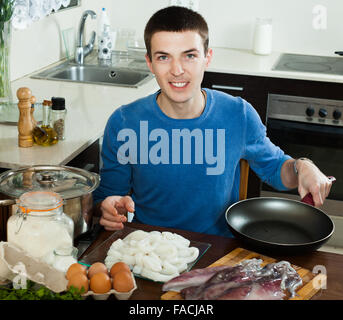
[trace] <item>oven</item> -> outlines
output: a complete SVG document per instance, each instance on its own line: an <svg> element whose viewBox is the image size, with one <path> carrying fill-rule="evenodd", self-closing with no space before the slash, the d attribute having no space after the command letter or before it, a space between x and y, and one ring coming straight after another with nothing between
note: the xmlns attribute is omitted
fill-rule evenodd
<svg viewBox="0 0 343 320"><path fill-rule="evenodd" d="M343 107L343 101L284 95L269 94L268 99L266 127L267 125L267 134L272 142L277 145L293 158L306 157L312 160L320 169L326 175L336 177L336 181L332 186L330 194L322 208L327 214L335 216L343 216ZM282 197L301 200L297 190L293 190L285 192L280 192L276 191L264 183L262 185L261 196L271 196Z"/></svg>

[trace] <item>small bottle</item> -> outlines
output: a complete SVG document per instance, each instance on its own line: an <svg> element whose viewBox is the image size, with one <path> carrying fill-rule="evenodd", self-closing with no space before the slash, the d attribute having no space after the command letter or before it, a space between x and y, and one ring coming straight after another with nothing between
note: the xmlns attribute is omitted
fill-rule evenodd
<svg viewBox="0 0 343 320"><path fill-rule="evenodd" d="M113 38L111 31L111 27L109 19L105 8L102 8L102 9L98 23L98 58L101 60L111 60L112 49L113 50L114 49Z"/></svg>
<svg viewBox="0 0 343 320"><path fill-rule="evenodd" d="M101 36L105 29L105 25L106 25L110 26L110 22L105 8L102 8L98 22L98 30L97 35L98 33L98 47L100 46Z"/></svg>
<svg viewBox="0 0 343 320"><path fill-rule="evenodd" d="M52 97L51 102L52 100L51 115L51 125L57 134L58 138L58 140L64 140L65 138L65 120L66 114L65 103L65 99L61 97Z"/></svg>
<svg viewBox="0 0 343 320"><path fill-rule="evenodd" d="M35 142L39 145L45 146L49 146L57 143L58 139L57 134L54 129L50 127L50 114L51 102L47 100L44 100L43 105L43 122L41 127L37 126L34 128L33 133L33 137Z"/></svg>
<svg viewBox="0 0 343 320"><path fill-rule="evenodd" d="M34 129L37 125L37 122L34 116L34 112L36 100L35 96L32 96L31 99L31 112L30 110L32 125Z"/></svg>
<svg viewBox="0 0 343 320"><path fill-rule="evenodd" d="M98 57L101 60L111 60L112 54L112 50L114 46L112 42L112 36L109 25L106 25L105 24L103 33L99 36L100 38L99 46Z"/></svg>

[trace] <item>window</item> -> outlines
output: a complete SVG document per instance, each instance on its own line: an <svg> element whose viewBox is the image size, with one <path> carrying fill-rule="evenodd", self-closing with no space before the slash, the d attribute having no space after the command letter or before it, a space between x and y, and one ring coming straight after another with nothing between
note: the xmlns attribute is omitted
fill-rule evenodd
<svg viewBox="0 0 343 320"><path fill-rule="evenodd" d="M81 5L81 0L71 0L69 5L67 7L61 6L61 7L58 11L64 10L67 9Z"/></svg>

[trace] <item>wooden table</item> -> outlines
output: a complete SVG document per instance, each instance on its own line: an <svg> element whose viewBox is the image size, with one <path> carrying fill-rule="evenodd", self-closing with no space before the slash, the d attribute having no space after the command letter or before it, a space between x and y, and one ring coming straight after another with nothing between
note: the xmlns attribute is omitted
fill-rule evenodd
<svg viewBox="0 0 343 320"><path fill-rule="evenodd" d="M273 255L272 257L278 260L286 260L291 263L313 271L316 266L321 268L325 267L327 276L327 288L319 291L311 300L343 300L343 255L336 254L318 251L313 252L297 256L277 256ZM210 235L199 233L176 229L159 227L134 223L127 223L126 225L132 228L148 231L156 230L161 231L167 231L176 232L190 240L208 243L212 245L203 256L196 264L193 268L202 268L206 267L231 251L238 247L249 249L244 246L239 240L218 236ZM136 276L137 289L130 298L132 300L159 300L163 293L161 289L162 284L152 281L141 279ZM102 231L94 242L85 252L82 256L85 256L110 236L112 232L106 231Z"/></svg>

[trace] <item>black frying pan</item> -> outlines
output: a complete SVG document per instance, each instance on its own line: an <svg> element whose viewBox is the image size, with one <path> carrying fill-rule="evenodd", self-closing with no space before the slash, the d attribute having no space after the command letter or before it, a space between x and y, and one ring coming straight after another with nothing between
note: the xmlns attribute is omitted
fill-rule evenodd
<svg viewBox="0 0 343 320"><path fill-rule="evenodd" d="M334 231L334 224L330 217L321 210L303 202L282 198L262 197L260 198L253 198L240 201L230 206L225 213L227 224L234 235L248 246L256 251L284 255L304 253L315 250L322 246L331 236Z"/></svg>

